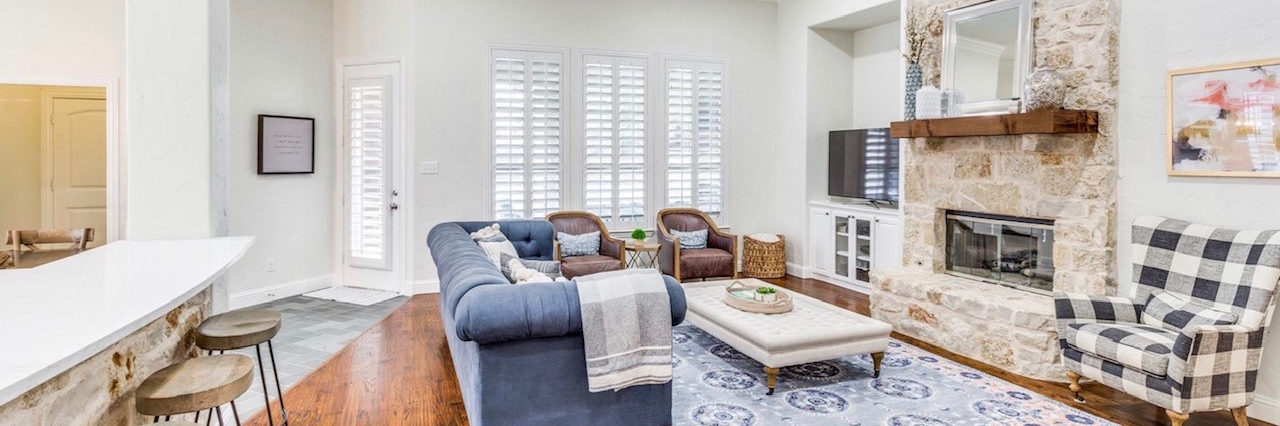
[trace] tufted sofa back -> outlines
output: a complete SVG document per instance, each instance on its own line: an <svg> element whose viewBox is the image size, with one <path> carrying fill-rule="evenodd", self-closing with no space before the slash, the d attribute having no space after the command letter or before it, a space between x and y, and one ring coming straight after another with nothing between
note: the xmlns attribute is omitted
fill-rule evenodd
<svg viewBox="0 0 1280 426"><path fill-rule="evenodd" d="M446 315L452 317L462 296L475 287L486 285L511 285L468 234L495 222L442 222L430 231L427 242L438 269L441 286L441 303ZM549 222L538 220L522 220L518 221L498 221L501 232L511 240L521 258L549 260L553 259L553 231Z"/></svg>
<svg viewBox="0 0 1280 426"><path fill-rule="evenodd" d="M468 234L494 223L500 224L500 230L513 244L521 258L529 259L550 260L554 259L554 244L555 232L550 222L543 220L508 220L504 221L481 221L457 222Z"/></svg>

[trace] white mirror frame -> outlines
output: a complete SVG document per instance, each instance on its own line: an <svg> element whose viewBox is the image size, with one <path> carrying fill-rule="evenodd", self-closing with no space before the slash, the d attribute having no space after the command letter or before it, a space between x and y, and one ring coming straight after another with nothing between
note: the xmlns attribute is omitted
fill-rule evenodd
<svg viewBox="0 0 1280 426"><path fill-rule="evenodd" d="M958 22L976 18L998 12L1014 9L1019 11L1019 22L1017 40L1017 52L1013 71L1015 92L1020 99L1025 76L1029 73L1033 43L1032 30L1032 14L1033 0L994 0L989 2L946 11L944 15L942 71L942 89L954 88L953 80L955 53L957 41L956 26ZM957 105L966 116L1010 113L1018 107L1019 101L1008 99L976 102L970 102Z"/></svg>

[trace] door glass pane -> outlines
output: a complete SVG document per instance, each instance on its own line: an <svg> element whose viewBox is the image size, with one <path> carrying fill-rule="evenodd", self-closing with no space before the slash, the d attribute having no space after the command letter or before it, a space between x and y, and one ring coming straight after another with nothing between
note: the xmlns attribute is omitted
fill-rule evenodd
<svg viewBox="0 0 1280 426"><path fill-rule="evenodd" d="M347 131L349 155L347 182L348 220L348 253L352 266L386 267L387 263L389 225L390 181L389 166L390 147L389 98L389 81L385 78L361 78L347 81Z"/></svg>

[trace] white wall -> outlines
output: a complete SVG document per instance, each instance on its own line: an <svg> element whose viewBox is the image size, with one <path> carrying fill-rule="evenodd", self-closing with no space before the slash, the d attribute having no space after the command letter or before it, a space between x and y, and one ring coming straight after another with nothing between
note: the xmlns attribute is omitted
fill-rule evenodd
<svg viewBox="0 0 1280 426"><path fill-rule="evenodd" d="M854 32L853 79L853 128L887 127L890 122L900 119L899 107L903 99L902 72L901 68L902 56L898 49L901 33L900 29L901 21L895 21L860 30Z"/></svg>
<svg viewBox="0 0 1280 426"><path fill-rule="evenodd" d="M276 293L285 296L320 285L328 285L333 268L333 203L335 138L333 84L333 3L327 0L232 0L230 7L230 134L228 218L230 235L253 235L257 239L247 255L229 271L231 297L238 300L256 291L293 283L308 287ZM257 117L258 113L315 118L315 174L291 175L257 175ZM270 259L275 259L275 271L267 271ZM250 298L253 303L269 298Z"/></svg>
<svg viewBox="0 0 1280 426"><path fill-rule="evenodd" d="M425 251L425 237L430 228L441 221L484 218L490 215L486 194L488 128L485 104L487 79L485 42L510 43L650 53L726 57L726 141L729 223L737 234L784 231L773 224L776 201L770 198L778 175L785 169L775 161L781 148L775 132L776 112L775 4L737 0L662 0L645 2L549 0L527 1L457 0L418 3L415 13L415 66L412 75L415 101L413 118L417 161L440 161L440 175L415 175L415 230L411 238L416 280L435 279L434 265ZM578 89L566 86L565 100L578 95ZM574 120L571 111L565 122Z"/></svg>
<svg viewBox="0 0 1280 426"><path fill-rule="evenodd" d="M812 163L808 169L803 169L802 174L808 176L807 188L809 200L825 199L827 193L828 163L827 158L828 134L830 130L853 128L856 104L854 97L858 85L855 81L856 66L855 55L855 32L849 31L815 29L807 32L807 81L805 89L807 93L807 135L821 135L821 159ZM797 256L804 253L806 233L792 234L790 248Z"/></svg>
<svg viewBox="0 0 1280 426"><path fill-rule="evenodd" d="M1167 132L1165 113L1165 73L1170 70L1269 58L1280 57L1280 11L1272 0L1245 0L1214 3L1212 12L1207 14L1204 2L1188 0L1162 2L1125 2L1122 11L1120 42L1119 157L1120 171L1118 233L1121 292L1126 292L1131 284L1131 254L1126 248L1131 236L1128 226L1136 215L1154 214L1240 229L1280 229L1280 179L1249 179L1168 177L1165 171ZM1273 331L1266 339L1256 401L1249 409L1250 415L1274 423L1280 423L1280 341ZM1278 319L1270 324L1270 331L1280 328Z"/></svg>

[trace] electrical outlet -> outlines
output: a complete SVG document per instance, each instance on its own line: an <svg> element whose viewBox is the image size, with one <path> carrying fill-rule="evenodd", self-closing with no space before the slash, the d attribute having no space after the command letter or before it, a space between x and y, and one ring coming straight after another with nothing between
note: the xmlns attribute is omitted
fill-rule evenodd
<svg viewBox="0 0 1280 426"><path fill-rule="evenodd" d="M272 258L268 258L267 261L267 272L274 272L276 269L276 259Z"/></svg>

